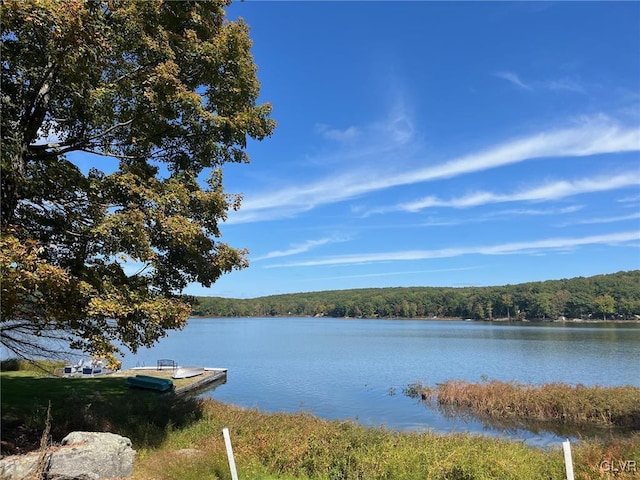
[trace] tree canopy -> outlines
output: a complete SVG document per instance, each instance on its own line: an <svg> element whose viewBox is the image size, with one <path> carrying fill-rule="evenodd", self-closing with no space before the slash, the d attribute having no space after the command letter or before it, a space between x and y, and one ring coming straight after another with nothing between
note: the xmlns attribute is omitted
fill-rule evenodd
<svg viewBox="0 0 640 480"><path fill-rule="evenodd" d="M395 318L438 317L467 318L479 320L555 320L561 317L587 319L640 319L640 270L601 275L500 286L480 287L392 287L285 294L249 299L235 299L215 297L198 297L193 313L198 316L273 316L298 315L342 317Z"/></svg>
<svg viewBox="0 0 640 480"><path fill-rule="evenodd" d="M1 118L2 140L1 165L1 201L2 344L20 356L31 354L32 338L62 332L74 341L72 346L97 355L111 355L121 345L134 351L141 346L150 346L168 330L183 326L191 307L180 292L192 281L208 287L226 272L247 266L244 250L222 243L219 225L230 209L239 209L240 196L224 192L221 167L227 162L247 162L247 139L263 140L274 130L270 103L257 103L260 89L247 25L240 19L232 22L224 17L229 0L193 2L94 0L7 0L0 5L2 22Z"/></svg>

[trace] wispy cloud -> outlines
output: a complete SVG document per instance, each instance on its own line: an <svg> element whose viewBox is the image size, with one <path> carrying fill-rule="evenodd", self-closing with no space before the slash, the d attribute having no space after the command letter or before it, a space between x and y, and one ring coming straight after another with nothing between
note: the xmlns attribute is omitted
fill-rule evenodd
<svg viewBox="0 0 640 480"><path fill-rule="evenodd" d="M531 87L523 82L518 75L512 72L506 71L498 72L494 73L495 76L503 79L522 89L531 90Z"/></svg>
<svg viewBox="0 0 640 480"><path fill-rule="evenodd" d="M369 167L383 156L401 158L410 155L412 151L419 142L415 142L415 132L412 119L399 99L384 118L362 125L352 125L344 129L333 128L325 124L316 124L315 131L324 138L332 141L327 144L327 148L306 157L307 161L317 165L338 163L343 165L346 160L352 165Z"/></svg>
<svg viewBox="0 0 640 480"><path fill-rule="evenodd" d="M453 268L436 269L414 270L408 270L389 272L381 272L364 274L350 275L343 275L323 277L313 277L308 279L312 281L323 280L339 280L344 279L367 278L380 277L399 276L403 276L417 274L422 274L437 273L476 270L486 267L482 265L477 266Z"/></svg>
<svg viewBox="0 0 640 480"><path fill-rule="evenodd" d="M433 196L429 196L416 201L400 204L392 209L409 212L418 212L427 208L436 207L468 208L490 204L527 201L548 201L581 194L605 191L640 185L640 174L636 170L613 176L607 177L603 176L569 181L548 182L542 185L509 194L499 194L491 192L476 192L465 196L449 199L443 199Z"/></svg>
<svg viewBox="0 0 640 480"><path fill-rule="evenodd" d="M311 240L298 244L293 244L289 249L270 252L262 256L254 258L253 261L257 261L269 259L278 258L296 255L310 251L320 246L321 246L333 243L349 241L347 238L331 237L326 238Z"/></svg>
<svg viewBox="0 0 640 480"><path fill-rule="evenodd" d="M419 224L421 226L452 226L463 225L471 223L480 223L498 220L509 220L515 217L521 218L527 216L539 216L562 215L573 213L584 208L577 204L573 206L558 208L544 208L508 209L485 213L481 215L475 215L468 217L461 217L442 219L432 217Z"/></svg>
<svg viewBox="0 0 640 480"><path fill-rule="evenodd" d="M578 93L582 94L586 93L586 89L584 85L575 79L570 77L564 77L547 80L525 81L516 73L509 71L494 72L494 76L507 81L521 89L530 91L537 90L546 90L554 92L565 92Z"/></svg>
<svg viewBox="0 0 640 480"><path fill-rule="evenodd" d="M626 126L606 117L598 116L581 120L576 126L550 130L497 144L486 149L437 164L416 156L407 142L410 131L406 121L398 121L387 137L384 149L371 149L356 168L340 173L335 173L311 183L294 185L259 194L246 194L240 212L231 212L227 223L243 223L291 217L322 205L340 202L393 187L445 179L510 165L538 158L559 157L575 157L640 150L640 129L637 125ZM404 171L393 171L399 151L412 156L411 163L417 165L432 164L425 167L409 170L403 165ZM352 152L346 151L345 156Z"/></svg>
<svg viewBox="0 0 640 480"><path fill-rule="evenodd" d="M316 127L316 131L325 138L332 140L341 141L346 141L355 139L361 133L359 127L351 126L343 130L332 128L325 124L317 124Z"/></svg>
<svg viewBox="0 0 640 480"><path fill-rule="evenodd" d="M580 83L574 79L567 77L557 79L548 81L542 83L543 88L548 89L552 91L563 92L570 92L583 94L587 92L583 84Z"/></svg>
<svg viewBox="0 0 640 480"><path fill-rule="evenodd" d="M622 222L630 220L640 219L640 211L632 214L620 216L604 217L585 219L562 223L560 226L566 226L582 224L601 224Z"/></svg>
<svg viewBox="0 0 640 480"><path fill-rule="evenodd" d="M584 207L580 205L574 205L560 208L535 208L501 210L485 214L486 217L501 217L524 216L559 215L573 213L582 210Z"/></svg>
<svg viewBox="0 0 640 480"><path fill-rule="evenodd" d="M428 250L418 250L372 253L342 255L288 263L270 265L269 268L285 267L347 266L347 265L404 261L414 261L444 258L450 258L468 255L503 255L526 254L530 255L553 251L560 251L584 246L601 244L612 245L626 245L630 242L640 242L640 231L633 231L591 236L576 238L554 238L538 240L527 242L517 242L485 246L475 246Z"/></svg>
<svg viewBox="0 0 640 480"><path fill-rule="evenodd" d="M624 197L617 200L620 203L624 203L622 204L629 203L634 204L640 202L640 194L636 195L633 195Z"/></svg>

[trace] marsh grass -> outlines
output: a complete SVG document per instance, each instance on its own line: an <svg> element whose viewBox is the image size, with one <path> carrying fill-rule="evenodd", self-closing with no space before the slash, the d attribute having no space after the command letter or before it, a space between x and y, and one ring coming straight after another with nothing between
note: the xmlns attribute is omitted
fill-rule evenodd
<svg viewBox="0 0 640 480"><path fill-rule="evenodd" d="M461 381L450 381L433 387L419 387L413 384L407 388L406 394L418 394L428 403L438 405L450 413L469 413L481 419L518 419L576 425L592 425L606 427L619 427L630 430L640 430L640 388L631 386L604 387L600 386L569 385L558 383L539 385L526 385L513 382L490 381L479 383L473 383Z"/></svg>

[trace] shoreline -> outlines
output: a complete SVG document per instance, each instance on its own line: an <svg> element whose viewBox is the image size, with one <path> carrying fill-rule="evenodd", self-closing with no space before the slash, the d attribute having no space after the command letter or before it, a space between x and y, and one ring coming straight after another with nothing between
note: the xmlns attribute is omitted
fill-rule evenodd
<svg viewBox="0 0 640 480"><path fill-rule="evenodd" d="M442 453L449 452L452 445L460 443L460 454L467 458L467 449L472 445L480 451L490 446L502 445L506 452L525 447L527 452L546 452L553 449L555 444L533 444L497 436L457 431L443 432L430 429L423 431L408 431L359 423L357 419L329 419L304 410L294 412L270 411L255 407L246 407L214 398L203 398L190 395L122 395L128 390L120 385L124 376L134 374L143 369L130 369L114 374L82 380L74 378L48 378L36 373L31 380L23 375L13 377L16 384L13 388L5 375L11 372L3 372L3 400L15 395L15 408L3 409L3 426L9 427L5 432L6 440L11 441L11 428L21 424L22 417L33 433L34 446L40 438L42 418L35 418L19 399L25 396L31 398L30 388L38 391L44 381L53 401L56 434L67 430L66 425L80 422L87 431L100 431L105 426L126 436L132 436L136 443L163 456L158 446L167 442L182 445L186 443L200 449L201 442L211 446L209 438L219 435L221 427L229 427L239 452L247 453L258 445L265 447L265 461L273 457L274 449L296 450L303 447L315 460L326 456L316 457L316 448L321 445L327 446L327 455L336 460L352 451L350 446L352 439L366 451L375 447L386 458L395 458L396 444L399 440L405 444L407 455L419 444L424 444L425 452L432 448L434 442L442 444ZM640 439L640 432L614 440L610 436L582 437L575 444L576 449L589 449L599 445L623 446L627 456ZM82 394L68 398L65 385L71 385ZM86 416L86 405L93 405L91 417ZM200 441L192 435L196 432L202 436ZM331 455L334 446L340 450ZM164 371L163 375L170 376L170 371ZM4 417L13 410L11 417Z"/></svg>
<svg viewBox="0 0 640 480"><path fill-rule="evenodd" d="M472 319L457 317L397 317L393 316L389 317L372 316L348 317L336 317L324 315L320 316L316 315L252 315L234 316L212 315L201 316L195 315L191 315L188 320L215 319L243 319L241 318L262 319L296 318L305 319L324 319L365 320L399 320L442 321L466 321L480 323L499 323L522 324L532 323L533 324L541 324L546 323L551 324L574 323L605 324L640 324L640 319L583 319L577 318L560 320L540 319L527 319L519 320L506 318L480 319Z"/></svg>

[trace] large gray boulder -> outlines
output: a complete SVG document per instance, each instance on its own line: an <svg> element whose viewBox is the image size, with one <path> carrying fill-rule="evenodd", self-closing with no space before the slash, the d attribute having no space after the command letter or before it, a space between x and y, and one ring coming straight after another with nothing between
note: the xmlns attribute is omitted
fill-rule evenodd
<svg viewBox="0 0 640 480"><path fill-rule="evenodd" d="M0 459L0 480L29 480L33 479L37 471L38 459L38 454L28 454L26 455L18 455L10 456Z"/></svg>
<svg viewBox="0 0 640 480"><path fill-rule="evenodd" d="M52 455L47 475L48 480L97 480L128 477L132 475L135 453L132 448L130 439L111 433L85 432L72 432L63 439L62 445L66 447L61 449Z"/></svg>
<svg viewBox="0 0 640 480"><path fill-rule="evenodd" d="M132 475L135 456L135 452L132 448L130 439L112 433L92 432L72 432L63 439L61 446L50 448L45 458L44 473L44 478L48 480L102 480L128 477ZM29 455L8 457L0 460L0 480L26 480L31 478L36 471L39 454L35 452Z"/></svg>

